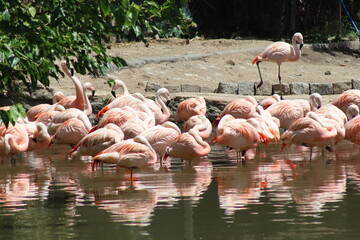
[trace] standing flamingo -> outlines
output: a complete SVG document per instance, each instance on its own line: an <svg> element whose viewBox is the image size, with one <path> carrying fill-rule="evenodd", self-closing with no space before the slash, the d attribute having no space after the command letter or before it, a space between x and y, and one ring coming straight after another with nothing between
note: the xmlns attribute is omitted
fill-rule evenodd
<svg viewBox="0 0 360 240"><path fill-rule="evenodd" d="M202 140L202 139L199 135L198 131L191 129L189 132L180 134L179 136L175 138L173 142L166 150L164 160L166 160L168 156L175 158L180 158L184 160L188 160L190 164L193 159L204 157L210 153L211 149L210 145L206 142Z"/></svg>
<svg viewBox="0 0 360 240"><path fill-rule="evenodd" d="M82 111L84 110L85 106L85 97L83 89L83 87L80 81L76 76L72 76L67 66L67 65L66 61L62 61L64 62L61 62L61 67L67 76L70 77L73 82L75 86L75 88L76 96L69 96L65 97L58 102L58 104L63 105L65 109L70 108L76 108Z"/></svg>
<svg viewBox="0 0 360 240"><path fill-rule="evenodd" d="M133 180L133 169L142 168L150 166L156 163L157 157L155 150L151 146L145 137L141 136L137 136L133 139L129 139L115 144L104 150L98 154L93 158L93 170L96 163L100 162L104 162L108 163L115 164L119 167L121 167L129 169L131 174L131 187Z"/></svg>
<svg viewBox="0 0 360 240"><path fill-rule="evenodd" d="M203 114L204 116L206 113L206 103L205 99L201 96L194 98L189 98L181 102L178 106L174 117L174 121L177 122L181 120L183 121L187 121L191 116Z"/></svg>
<svg viewBox="0 0 360 240"><path fill-rule="evenodd" d="M360 107L360 90L355 89L352 89L348 90L339 95L332 103L334 105L340 109L344 112L346 112L348 108L351 104L355 104Z"/></svg>
<svg viewBox="0 0 360 240"><path fill-rule="evenodd" d="M212 132L212 125L209 119L204 115L194 115L187 120L183 128L184 132L188 132L190 129L194 129L198 131L200 133L199 134L203 140L207 140L210 136Z"/></svg>
<svg viewBox="0 0 360 240"><path fill-rule="evenodd" d="M359 107L355 104L351 104L348 108L346 112L348 117L348 121L345 125L345 139L346 139L354 143L354 146L360 142L360 122Z"/></svg>
<svg viewBox="0 0 360 240"><path fill-rule="evenodd" d="M88 155L90 156L94 156L99 153L105 149L118 142L120 142L124 139L124 135L121 129L117 125L110 123L99 129L93 132L88 134L80 140L78 144L69 152L69 156L71 159L74 155L75 158Z"/></svg>
<svg viewBox="0 0 360 240"><path fill-rule="evenodd" d="M62 123L61 126L60 126L52 137L51 140L52 143L57 143L68 144L73 147L74 146L84 137L88 134L89 130L84 124L83 121L80 120L76 118L72 118Z"/></svg>
<svg viewBox="0 0 360 240"><path fill-rule="evenodd" d="M170 101L170 94L167 88L161 88L157 90L155 97L155 101L154 101L150 99L145 99L144 103L148 106L153 113L155 118L156 125L161 124L169 120L170 114L169 107L168 109L167 105Z"/></svg>
<svg viewBox="0 0 360 240"><path fill-rule="evenodd" d="M216 118L213 125L217 126L219 122L222 117L228 114L232 115L235 118L239 118L246 119L250 117L255 111L256 107L258 103L257 103L256 99L250 96L248 96L241 99L237 99L229 103L224 109Z"/></svg>
<svg viewBox="0 0 360 240"><path fill-rule="evenodd" d="M287 131L286 131L280 136L283 141L282 149L288 144L293 144L305 146L310 148L310 160L312 159L312 155L313 147L317 146L324 147L333 147L335 142L335 137L337 136L337 132L336 128L332 125L326 123L314 112L310 112L304 117L300 118L293 122Z"/></svg>
<svg viewBox="0 0 360 240"><path fill-rule="evenodd" d="M21 153L27 151L29 143L29 140L27 132L25 127L21 124L16 124L15 126L9 125L8 129L3 123L0 127L0 156L4 157L9 156L10 156Z"/></svg>
<svg viewBox="0 0 360 240"><path fill-rule="evenodd" d="M165 153L167 147L171 145L175 138L179 136L181 133L181 131L177 125L171 122L167 121L161 125L158 125L154 127L148 129L144 131L140 134L140 136L144 136L148 141L152 147L160 157L160 165L162 166Z"/></svg>
<svg viewBox="0 0 360 240"><path fill-rule="evenodd" d="M301 56L301 49L303 46L303 38L302 34L298 32L293 35L292 40L292 45L285 42L277 42L273 43L266 48L263 53L259 54L258 56L254 58L252 64L256 63L258 70L260 78L260 82L257 86L258 89L263 83L262 75L258 64L262 61L267 61L274 62L278 64L278 77L280 85L281 90L280 91L280 96L283 100L282 93L282 87L280 71L280 67L283 62L294 62L299 60ZM297 43L299 43L300 47L297 46Z"/></svg>

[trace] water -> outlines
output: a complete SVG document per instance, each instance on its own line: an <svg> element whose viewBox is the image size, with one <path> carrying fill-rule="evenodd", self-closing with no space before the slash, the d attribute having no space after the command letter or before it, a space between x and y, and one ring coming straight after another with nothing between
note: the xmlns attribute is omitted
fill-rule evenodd
<svg viewBox="0 0 360 240"><path fill-rule="evenodd" d="M359 239L360 235L360 152L347 142L342 142L337 148L337 158L334 153L315 151L311 162L309 158L309 151L305 148L292 148L280 153L280 144L275 143L260 147L259 155L243 164L236 162L236 153L215 145L208 159L193 162L191 167L178 159L173 159L172 163L163 169L158 166L135 172L134 187L130 185L130 174L125 170L106 165L92 173L90 160L69 161L64 158L70 148L63 145L54 145L48 149L27 153L16 161L4 160L0 166L0 239L251 239Z"/></svg>

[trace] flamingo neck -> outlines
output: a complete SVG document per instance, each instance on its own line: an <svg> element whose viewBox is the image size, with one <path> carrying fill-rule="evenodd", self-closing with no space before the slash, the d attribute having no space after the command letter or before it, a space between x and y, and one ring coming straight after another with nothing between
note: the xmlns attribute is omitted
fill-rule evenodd
<svg viewBox="0 0 360 240"><path fill-rule="evenodd" d="M76 93L76 97L75 101L74 101L79 108L80 110L84 110L85 104L85 100L84 96L83 87L80 81L76 76L72 76L70 72L66 66L65 64L63 67L63 71L64 71L66 75L70 77L74 84Z"/></svg>
<svg viewBox="0 0 360 240"><path fill-rule="evenodd" d="M88 117L92 112L92 107L88 97L86 94L86 88L82 87L83 91L83 96L85 101L85 105L84 110L85 113Z"/></svg>
<svg viewBox="0 0 360 240"><path fill-rule="evenodd" d="M207 122L204 115L200 115L200 117L202 121L202 123L198 125L196 125L193 129L200 131L198 132L205 131L209 126L208 120Z"/></svg>
<svg viewBox="0 0 360 240"><path fill-rule="evenodd" d="M156 103L160 105L162 112L162 117L164 121L168 120L170 116L170 112L168 108L160 96L160 95L157 94L155 99Z"/></svg>
<svg viewBox="0 0 360 240"><path fill-rule="evenodd" d="M129 95L129 93L128 89L124 83L122 82L118 83L120 84L120 86L122 89L124 95Z"/></svg>
<svg viewBox="0 0 360 240"><path fill-rule="evenodd" d="M207 150L210 147L209 144L202 139L196 130L190 130L189 133L192 137L193 136L197 143L205 149L203 150Z"/></svg>

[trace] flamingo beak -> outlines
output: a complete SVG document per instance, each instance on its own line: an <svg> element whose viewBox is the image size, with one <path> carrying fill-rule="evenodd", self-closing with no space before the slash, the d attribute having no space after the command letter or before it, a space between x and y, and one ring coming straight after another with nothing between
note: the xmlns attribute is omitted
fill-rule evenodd
<svg viewBox="0 0 360 240"><path fill-rule="evenodd" d="M112 90L111 93L113 96L114 97L116 98L116 94L115 91Z"/></svg>
<svg viewBox="0 0 360 240"><path fill-rule="evenodd" d="M167 100L169 101L166 101L166 106L168 107L170 104L171 100Z"/></svg>
<svg viewBox="0 0 360 240"><path fill-rule="evenodd" d="M216 143L217 139L217 136L216 136L212 138L210 142L211 143L213 143L215 141Z"/></svg>
<svg viewBox="0 0 360 240"><path fill-rule="evenodd" d="M95 89L94 91L93 89L92 94L91 96L94 97L95 95Z"/></svg>
<svg viewBox="0 0 360 240"><path fill-rule="evenodd" d="M169 156L168 154L165 154L163 158L163 162L166 162Z"/></svg>
<svg viewBox="0 0 360 240"><path fill-rule="evenodd" d="M299 46L300 50L301 50L304 44L300 44L300 48Z"/></svg>
<svg viewBox="0 0 360 240"><path fill-rule="evenodd" d="M284 142L282 142L282 144L280 152L282 152L284 148L285 148L287 144Z"/></svg>

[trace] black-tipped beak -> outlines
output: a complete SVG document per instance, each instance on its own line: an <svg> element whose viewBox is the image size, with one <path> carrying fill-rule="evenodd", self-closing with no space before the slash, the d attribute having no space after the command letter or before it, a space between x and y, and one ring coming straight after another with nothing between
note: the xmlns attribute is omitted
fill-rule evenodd
<svg viewBox="0 0 360 240"><path fill-rule="evenodd" d="M300 44L300 50L301 50L304 44Z"/></svg>
<svg viewBox="0 0 360 240"><path fill-rule="evenodd" d="M112 96L116 98L116 95L115 91L111 91L111 94L114 95Z"/></svg>
<svg viewBox="0 0 360 240"><path fill-rule="evenodd" d="M171 101L172 100L168 100L166 103L166 106L169 106Z"/></svg>
<svg viewBox="0 0 360 240"><path fill-rule="evenodd" d="M95 95L95 90L93 90L92 93L92 97L96 96Z"/></svg>

